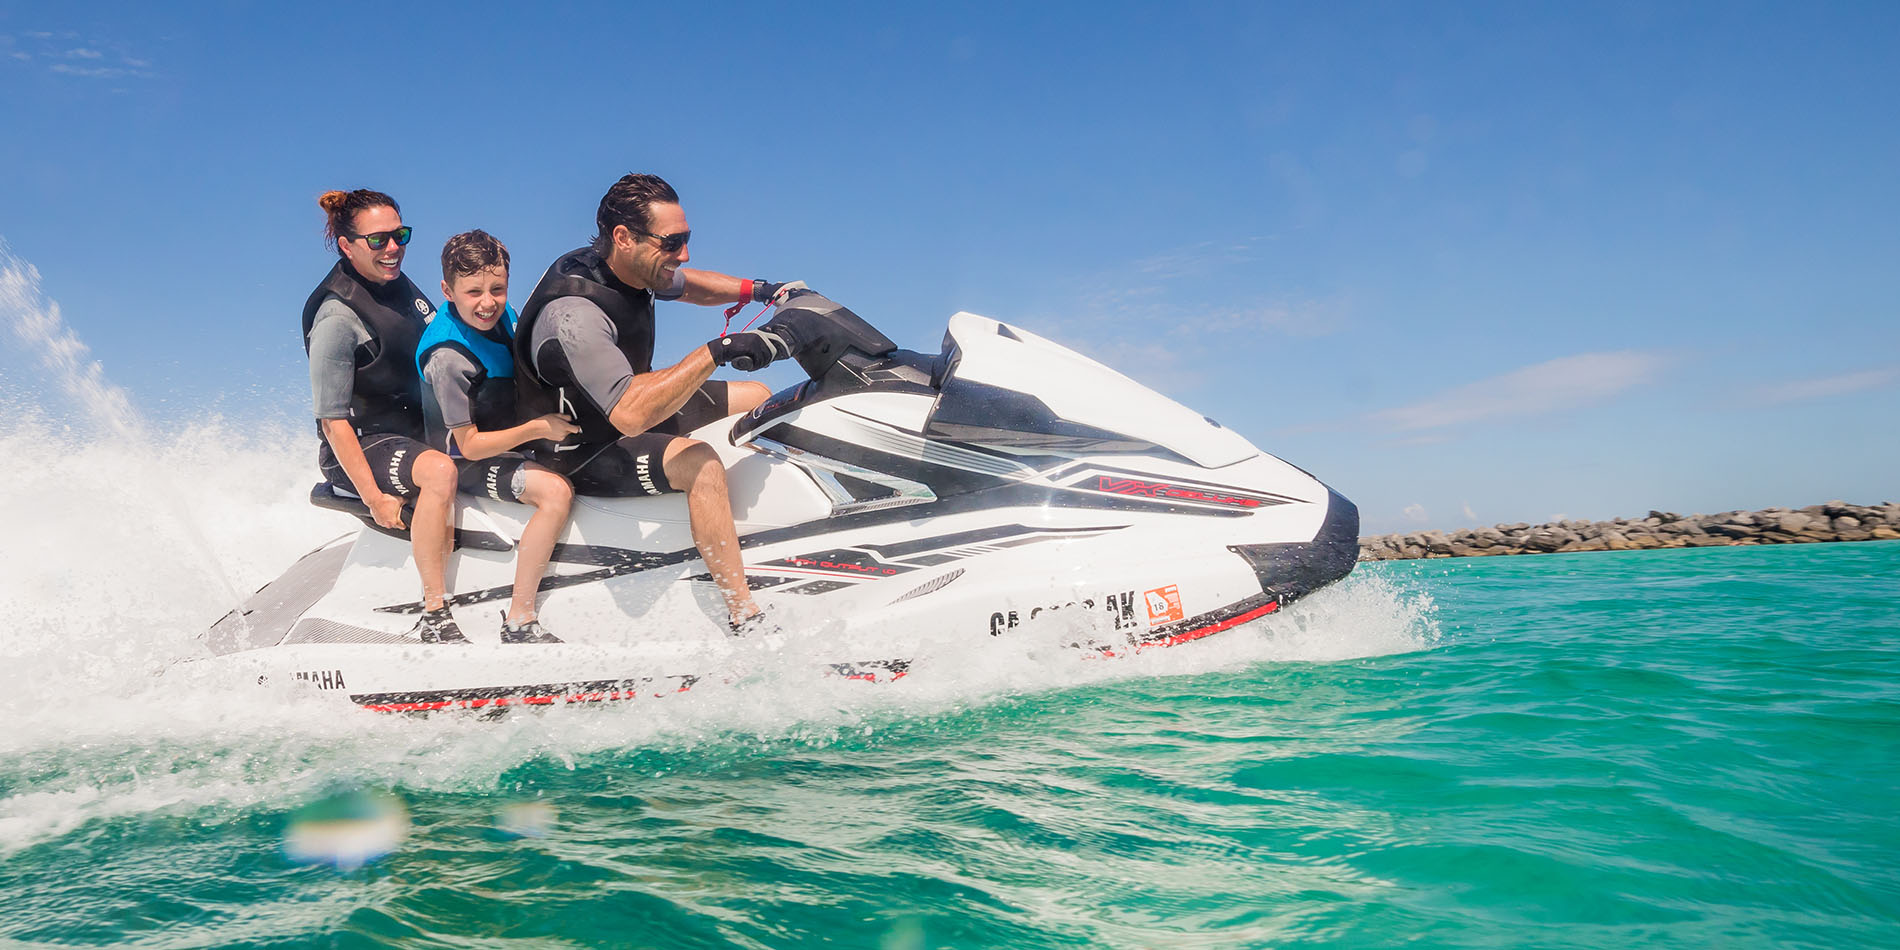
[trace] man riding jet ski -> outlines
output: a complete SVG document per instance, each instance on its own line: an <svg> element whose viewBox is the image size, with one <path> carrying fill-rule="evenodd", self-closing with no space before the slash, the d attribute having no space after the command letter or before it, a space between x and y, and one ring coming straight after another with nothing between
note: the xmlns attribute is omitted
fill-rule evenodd
<svg viewBox="0 0 1900 950"><path fill-rule="evenodd" d="M992 638L1050 635L1088 655L1113 655L1192 641L1255 620L1348 574L1357 559L1357 508L1308 474L1257 449L1235 433L1094 361L1025 330L965 312L951 317L940 353L904 351L851 311L816 293L790 292L769 327L809 378L744 413L709 422L688 434L711 448L726 471L745 584L761 605L784 619L782 641L735 636L708 568L694 546L682 497L578 498L543 583L543 613L569 643L504 648L484 606L508 597L510 553L530 512L521 506L467 495L459 509L450 604L474 645L445 651L404 636L421 605L405 582L407 539L372 523L311 553L208 631L209 665L246 682L289 683L381 711L629 699L675 691L747 663L812 662L849 677L885 679ZM317 486L312 502L363 516L360 506Z"/></svg>
<svg viewBox="0 0 1900 950"><path fill-rule="evenodd" d="M776 337L757 331L723 335L670 366L654 368L656 298L708 305L772 301L783 285L686 268L691 232L677 192L657 175L628 174L611 186L598 205L594 241L559 258L547 271L522 306L512 342L522 403L534 413L570 415L581 430L575 438L534 454L537 461L566 478L579 494L615 497L684 493L693 540L724 600L733 630L763 632L769 624L745 583L724 472L716 452L686 434L709 421L753 409L770 394L763 384L709 379L715 368L736 361L753 370L787 354L773 348Z"/></svg>

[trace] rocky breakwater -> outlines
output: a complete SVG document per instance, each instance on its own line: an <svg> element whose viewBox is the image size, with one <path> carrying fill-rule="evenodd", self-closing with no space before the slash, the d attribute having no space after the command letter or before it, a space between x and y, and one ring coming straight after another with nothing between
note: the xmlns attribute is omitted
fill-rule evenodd
<svg viewBox="0 0 1900 950"><path fill-rule="evenodd" d="M1638 550L1712 546L1900 539L1900 502L1863 506L1834 501L1798 509L1779 508L1687 515L1652 510L1646 518L1603 521L1570 520L1534 525L1520 522L1481 528L1368 536L1360 539L1361 560L1379 560L1574 552Z"/></svg>

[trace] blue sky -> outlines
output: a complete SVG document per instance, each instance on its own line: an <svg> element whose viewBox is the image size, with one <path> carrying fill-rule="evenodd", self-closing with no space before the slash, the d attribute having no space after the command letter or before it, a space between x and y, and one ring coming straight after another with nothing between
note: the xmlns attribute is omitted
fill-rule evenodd
<svg viewBox="0 0 1900 950"><path fill-rule="evenodd" d="M935 349L947 315L962 308L1019 324L1104 359L1319 475L1361 503L1368 531L1487 523L1900 497L1900 120L1900 6L1889 4L1189 4L995 4L924 10L889 4L565 4L544 13L508 5L0 4L0 235L113 381L157 419L302 417L309 408L295 312L329 264L315 195L361 185L395 194L418 234L406 267L430 288L442 239L481 226L511 245L520 297L549 259L587 238L600 192L626 170L656 171L678 186L695 232L693 264L745 276L803 279L865 315L908 348ZM718 332L717 310L662 308L661 356L677 355ZM56 401L22 338L1 333L0 387Z"/></svg>

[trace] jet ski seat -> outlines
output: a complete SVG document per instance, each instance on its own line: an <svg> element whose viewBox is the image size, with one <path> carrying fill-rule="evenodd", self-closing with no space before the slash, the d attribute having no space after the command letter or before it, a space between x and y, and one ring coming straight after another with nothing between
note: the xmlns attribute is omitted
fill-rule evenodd
<svg viewBox="0 0 1900 950"><path fill-rule="evenodd" d="M402 530L389 529L377 524L366 504L355 494L347 489L339 487L327 481L322 481L313 486L310 495L310 503L317 507L342 512L356 517L373 530L392 537L409 538L409 533L406 528ZM413 516L413 502L405 499L401 515L406 525ZM459 547L461 534L458 530L457 535Z"/></svg>
<svg viewBox="0 0 1900 950"><path fill-rule="evenodd" d="M366 505L358 496L344 489L340 489L327 481L322 481L313 486L310 493L310 503L316 507L343 512L359 518L373 525L374 519Z"/></svg>

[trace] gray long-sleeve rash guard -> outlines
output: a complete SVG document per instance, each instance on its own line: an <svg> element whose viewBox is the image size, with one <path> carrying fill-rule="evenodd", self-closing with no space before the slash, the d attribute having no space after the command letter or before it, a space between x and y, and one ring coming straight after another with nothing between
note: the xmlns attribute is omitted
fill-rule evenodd
<svg viewBox="0 0 1900 950"><path fill-rule="evenodd" d="M530 341L532 352L537 355L549 340L560 345L575 378L574 382L603 414L610 414L634 376L633 369L616 345L617 334L609 317L599 306L581 296L558 297L548 303L535 323Z"/></svg>
<svg viewBox="0 0 1900 950"><path fill-rule="evenodd" d="M447 453L453 430L472 423L471 389L481 368L462 353L447 347L440 347L430 353L423 367L425 388L423 411L428 444Z"/></svg>
<svg viewBox="0 0 1900 950"><path fill-rule="evenodd" d="M314 317L309 339L309 368L316 419L348 419L354 391L356 349L371 339L368 329L359 316L338 298L330 296L321 303Z"/></svg>

